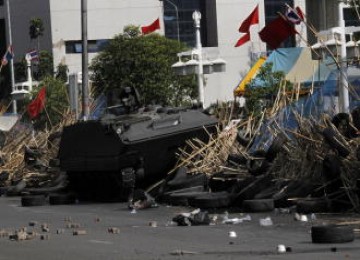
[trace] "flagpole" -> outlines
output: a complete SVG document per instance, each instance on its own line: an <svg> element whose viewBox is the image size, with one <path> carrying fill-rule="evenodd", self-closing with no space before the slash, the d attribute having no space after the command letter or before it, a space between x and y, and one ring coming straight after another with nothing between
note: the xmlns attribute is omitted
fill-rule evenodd
<svg viewBox="0 0 360 260"><path fill-rule="evenodd" d="M88 45L87 40L88 42L87 20L87 0L81 0L81 16L82 38L82 113L83 119L84 121L88 120L89 114L90 114L89 107L89 98L88 71Z"/></svg>
<svg viewBox="0 0 360 260"><path fill-rule="evenodd" d="M6 1L7 9L7 16L8 30L9 42L9 46L12 46L12 35L11 24L10 5L10 0L8 0ZM16 90L15 89L15 85L14 66L14 60L13 57L10 61L11 82L12 91ZM16 114L17 114L17 104L16 100L13 100L13 113Z"/></svg>

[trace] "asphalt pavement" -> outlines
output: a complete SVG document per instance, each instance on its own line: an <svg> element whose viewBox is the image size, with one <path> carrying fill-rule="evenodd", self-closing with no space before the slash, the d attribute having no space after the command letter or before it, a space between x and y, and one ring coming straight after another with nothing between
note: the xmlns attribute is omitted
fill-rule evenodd
<svg viewBox="0 0 360 260"><path fill-rule="evenodd" d="M223 224L226 209L216 211L209 214L213 220L212 225L200 226L177 226L171 220L180 213L189 212L195 209L183 207L172 207L161 205L159 207L134 211L129 210L126 203L80 203L72 205L50 205L31 207L21 207L21 197L0 197L0 205L1 219L0 230L5 234L19 230L34 231L35 235L31 240L13 240L6 236L0 237L0 259L31 259L35 260L78 259L122 259L126 260L131 259L157 260L164 259L285 259L328 259L360 259L360 245L357 233L353 242L337 244L312 244L310 231L312 225L326 222L343 221L351 221L355 223L359 216L340 214L336 215L326 214L316 214L314 220L308 215L308 221L296 221L293 213L281 213L277 212L249 214L238 212L230 212L228 218L244 219L242 223L234 224ZM260 224L260 219L271 219L272 225L264 226ZM277 247L282 244L287 250L279 254ZM47 226L49 230L42 230L42 225Z"/></svg>

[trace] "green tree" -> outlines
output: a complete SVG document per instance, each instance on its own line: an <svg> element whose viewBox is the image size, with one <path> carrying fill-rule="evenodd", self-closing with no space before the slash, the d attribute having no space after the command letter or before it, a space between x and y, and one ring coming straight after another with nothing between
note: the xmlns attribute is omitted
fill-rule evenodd
<svg viewBox="0 0 360 260"><path fill-rule="evenodd" d="M59 123L62 119L65 113L69 108L69 100L68 96L67 87L63 81L50 76L43 78L38 87L34 88L29 98L26 102L26 106L36 97L39 91L42 87L46 87L46 95L45 108L38 117L34 119L34 126L38 129L43 129L46 127L51 127Z"/></svg>
<svg viewBox="0 0 360 260"><path fill-rule="evenodd" d="M285 73L281 71L272 71L273 64L269 62L264 64L259 70L256 76L246 85L246 89L245 93L247 109L255 115L259 115L259 114L265 106L271 106L278 92L281 82L285 80ZM291 89L293 85L287 80L286 85L287 89Z"/></svg>
<svg viewBox="0 0 360 260"><path fill-rule="evenodd" d="M136 88L140 93L144 104L148 104L155 103L165 105L184 105L186 97L193 98L197 95L196 90L196 78L193 76L179 76L174 74L170 66L178 60L177 53L188 49L185 45L174 40L168 39L155 33L144 36L140 35L139 28L135 26L131 25L124 28L124 33L114 37L104 49L93 61L90 68L93 72L92 79L95 87L92 91L96 96L103 92L107 92L113 89L121 89L127 86Z"/></svg>
<svg viewBox="0 0 360 260"><path fill-rule="evenodd" d="M59 64L57 67L56 75L55 77L65 83L66 81L67 83L68 77L68 66L65 64Z"/></svg>
<svg viewBox="0 0 360 260"><path fill-rule="evenodd" d="M32 18L30 21L29 34L31 39L36 40L37 40L37 49L40 50L40 39L39 37L43 36L44 32L44 28L43 21L39 18Z"/></svg>
<svg viewBox="0 0 360 260"><path fill-rule="evenodd" d="M39 55L39 61L35 62L32 62L32 71L33 75L32 75L35 80L41 81L43 78L54 75L53 66L53 57L51 53L47 51L41 51ZM27 80L27 62L24 58L14 64L15 68L15 73L17 83L18 82ZM57 68L56 77L61 77L63 80L66 75L63 73L67 73L67 65L60 64Z"/></svg>
<svg viewBox="0 0 360 260"><path fill-rule="evenodd" d="M49 76L54 76L54 70L53 61L53 57L51 53L47 51L40 51L39 56L39 61L37 65L36 66L36 71L34 74L35 79L39 80L40 81Z"/></svg>

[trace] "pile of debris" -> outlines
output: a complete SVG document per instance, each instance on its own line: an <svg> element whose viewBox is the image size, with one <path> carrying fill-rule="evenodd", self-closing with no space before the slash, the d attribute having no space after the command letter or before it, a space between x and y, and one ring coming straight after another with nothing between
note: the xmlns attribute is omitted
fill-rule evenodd
<svg viewBox="0 0 360 260"><path fill-rule="evenodd" d="M329 212L360 211L359 190L358 176L360 167L360 136L358 130L360 126L360 108L354 109L351 114L339 113L332 117L324 113L317 117L302 116L295 110L291 111L292 127L286 127L283 123L278 121L277 115L281 109L273 109L266 111L258 122L251 117L246 120L232 120L228 126L219 131L216 136L210 136L210 141L205 144L195 140L188 141L191 152L187 149L180 150L178 163L165 180L156 186L148 190L158 201L170 204L197 207L204 209L222 207L248 209L255 211L273 210L275 208L297 207L299 212Z"/></svg>
<svg viewBox="0 0 360 260"><path fill-rule="evenodd" d="M9 132L3 132L5 140L1 149L0 180L0 193L8 195L17 195L27 193L40 193L46 191L50 192L60 190L66 186L66 177L65 173L60 171L59 166L59 161L56 159L63 126L70 124L74 121L71 115L67 113L59 125L53 127L49 130L45 131L34 131L33 127L24 123L19 120Z"/></svg>
<svg viewBox="0 0 360 260"><path fill-rule="evenodd" d="M129 206L134 209L157 206L156 202L177 205L190 206L203 209L226 208L240 208L252 212L268 211L277 208L297 207L298 212L310 213L336 211L360 211L358 172L360 164L360 139L358 131L360 127L360 108L354 109L351 114L341 113L331 117L325 113L318 117L304 116L295 110L291 110L291 116L287 115L292 121L292 127L285 126L278 116L288 103L279 95L275 102L276 107L265 110L260 117L249 116L245 119L237 119L235 110L226 105L219 113L221 117L217 133L208 133L209 141L205 143L197 139L187 140L187 146L177 152L178 162L165 178L148 189L140 201L134 200ZM19 125L6 135L6 140L1 150L0 182L1 194L13 195L22 194L41 194L66 189L66 174L60 171L57 156L62 128L74 122L73 117L68 114L59 126L54 127L49 131L35 132L30 128Z"/></svg>

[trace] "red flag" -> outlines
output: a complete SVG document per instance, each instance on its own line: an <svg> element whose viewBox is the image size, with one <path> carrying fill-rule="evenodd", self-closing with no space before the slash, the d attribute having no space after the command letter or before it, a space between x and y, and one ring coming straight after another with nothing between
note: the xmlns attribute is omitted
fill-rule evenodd
<svg viewBox="0 0 360 260"><path fill-rule="evenodd" d="M252 12L242 23L239 29L239 33L240 32L246 33L249 32L250 28L250 26L254 24L258 24L259 22L259 6L257 5L255 9Z"/></svg>
<svg viewBox="0 0 360 260"><path fill-rule="evenodd" d="M143 26L142 25L141 30L144 35L147 34L148 34L155 31L155 30L160 29L160 22L159 18L157 19L156 19L153 23L148 26Z"/></svg>
<svg viewBox="0 0 360 260"><path fill-rule="evenodd" d="M305 15L304 17L304 12L302 10L298 5L295 9L298 15L301 19L303 22L305 18L304 19Z"/></svg>
<svg viewBox="0 0 360 260"><path fill-rule="evenodd" d="M43 109L45 105L46 91L46 87L44 87L40 89L37 96L27 107L27 111L31 119L32 119L38 116L38 115Z"/></svg>
<svg viewBox="0 0 360 260"><path fill-rule="evenodd" d="M244 44L249 41L250 41L250 33L248 32L240 38L235 45L235 47L238 47Z"/></svg>
<svg viewBox="0 0 360 260"><path fill-rule="evenodd" d="M297 32L291 24L286 20L280 16L272 21L262 29L259 33L259 35L262 41L268 44L271 48L275 49L279 47L282 42L292 35L295 35Z"/></svg>

